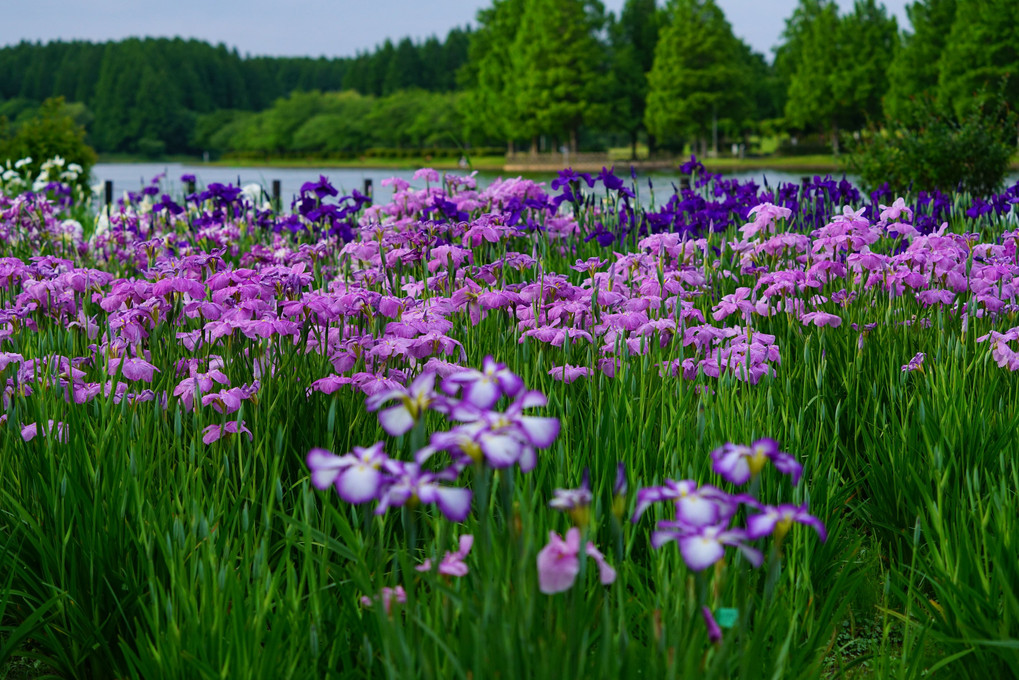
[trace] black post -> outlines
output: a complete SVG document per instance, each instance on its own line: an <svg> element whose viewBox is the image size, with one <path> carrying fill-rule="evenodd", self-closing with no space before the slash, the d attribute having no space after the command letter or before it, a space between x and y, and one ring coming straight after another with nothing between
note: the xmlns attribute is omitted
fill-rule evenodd
<svg viewBox="0 0 1019 680"><path fill-rule="evenodd" d="M373 180L367 177L364 181L364 189L363 193L369 200L369 206L373 197Z"/></svg>
<svg viewBox="0 0 1019 680"><path fill-rule="evenodd" d="M801 176L801 185L805 186L809 184L811 180L811 178L807 176Z"/></svg>
<svg viewBox="0 0 1019 680"><path fill-rule="evenodd" d="M277 179L272 180L272 203L277 213L281 211L281 181Z"/></svg>
<svg viewBox="0 0 1019 680"><path fill-rule="evenodd" d="M107 212L109 213L113 198L113 184L112 180L106 180L104 184L104 190L105 204L107 208Z"/></svg>
<svg viewBox="0 0 1019 680"><path fill-rule="evenodd" d="M188 195L192 195L196 193L195 192L196 186L194 181L189 181L186 185Z"/></svg>
<svg viewBox="0 0 1019 680"><path fill-rule="evenodd" d="M680 185L681 189L690 189L691 184L689 177L681 177L680 180Z"/></svg>

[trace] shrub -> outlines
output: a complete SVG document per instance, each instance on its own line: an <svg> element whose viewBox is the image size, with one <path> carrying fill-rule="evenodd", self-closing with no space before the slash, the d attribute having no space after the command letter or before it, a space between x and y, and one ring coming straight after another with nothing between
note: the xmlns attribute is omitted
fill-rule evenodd
<svg viewBox="0 0 1019 680"><path fill-rule="evenodd" d="M59 157L69 164L77 163L82 169L75 183L87 191L92 166L96 163L96 154L85 141L85 131L73 118L62 97L48 99L41 105L37 113L14 128L7 129L0 123L0 163L5 165L8 160L12 163L24 158L34 159L25 169L24 174L33 178L37 176L45 161Z"/></svg>
<svg viewBox="0 0 1019 680"><path fill-rule="evenodd" d="M911 188L950 191L963 191L982 196L991 194L1001 186L1015 148L1015 117L1002 97L975 98L959 120L932 101L920 102L913 124L893 123L883 130L875 130L858 141L849 160L849 167L859 175L866 188L872 190L886 182L894 193L904 193Z"/></svg>

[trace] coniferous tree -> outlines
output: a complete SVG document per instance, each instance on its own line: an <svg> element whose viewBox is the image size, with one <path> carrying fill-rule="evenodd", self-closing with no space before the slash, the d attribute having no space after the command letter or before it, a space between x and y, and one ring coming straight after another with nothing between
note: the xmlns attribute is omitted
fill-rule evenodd
<svg viewBox="0 0 1019 680"><path fill-rule="evenodd" d="M516 107L514 74L510 66L511 54L524 9L524 0L493 0L492 6L478 11L477 19L480 27L470 35L469 58L459 75L462 86L468 91L464 101L468 135L473 139L490 138L506 140L509 152L514 151L514 140L522 136Z"/></svg>
<svg viewBox="0 0 1019 680"><path fill-rule="evenodd" d="M888 90L884 100L884 111L887 116L905 123L913 123L922 103L917 99L931 99L936 95L940 70L939 63L946 46L956 13L956 0L926 0L912 3L906 9L913 32L903 35L888 70Z"/></svg>
<svg viewBox="0 0 1019 680"><path fill-rule="evenodd" d="M740 60L738 43L724 14L713 0L671 0L666 9L666 21L661 30L655 53L654 64L648 76L649 91L645 119L648 132L675 146L690 137L699 141L702 153L706 152L708 136L716 124L719 116L741 117L739 112L746 109L749 102L746 91L747 72Z"/></svg>
<svg viewBox="0 0 1019 680"><path fill-rule="evenodd" d="M836 104L832 118L837 128L857 130L865 126L868 121L878 121L882 115L882 98L888 88L887 72L898 38L897 20L874 0L855 0L853 11L841 18L835 40L834 71L831 75L831 92Z"/></svg>
<svg viewBox="0 0 1019 680"><path fill-rule="evenodd" d="M568 141L571 152L576 152L578 127L591 115L599 88L603 83L599 78L602 50L594 34L600 27L599 4L589 9L586 0L526 0L520 24L511 51L513 89L519 118L521 135L532 140L532 152L536 151L538 135L549 134Z"/></svg>
<svg viewBox="0 0 1019 680"><path fill-rule="evenodd" d="M398 43L386 68L382 86L382 93L387 94L420 85L419 80L423 72L421 59L417 48L410 39L405 37Z"/></svg>
<svg viewBox="0 0 1019 680"><path fill-rule="evenodd" d="M457 89L458 83L457 79L459 70L467 63L469 56L469 47L472 33L469 29L453 28L448 33L442 47L443 56L442 56L440 76L434 89L442 91L452 91Z"/></svg>
<svg viewBox="0 0 1019 680"><path fill-rule="evenodd" d="M639 133L646 130L644 120L648 90L647 75L653 66L660 25L660 13L655 0L627 0L623 7L618 21L613 22L610 28L610 36L613 55L612 62L611 79L614 104L615 124L630 136L632 157L636 158L636 149ZM650 135L648 141L650 153L654 153L654 136Z"/></svg>
<svg viewBox="0 0 1019 680"><path fill-rule="evenodd" d="M958 0L956 13L939 66L938 97L960 117L971 107L972 97L985 98L1000 96L1013 107L1019 106L1019 3L1014 0Z"/></svg>
<svg viewBox="0 0 1019 680"><path fill-rule="evenodd" d="M836 73L833 44L839 33L839 19L837 6L829 0L801 0L800 4L787 24L786 34L788 47L783 57L782 72L790 74L785 109L786 124L794 129L807 130L832 131L833 144L837 144L836 102L832 87Z"/></svg>

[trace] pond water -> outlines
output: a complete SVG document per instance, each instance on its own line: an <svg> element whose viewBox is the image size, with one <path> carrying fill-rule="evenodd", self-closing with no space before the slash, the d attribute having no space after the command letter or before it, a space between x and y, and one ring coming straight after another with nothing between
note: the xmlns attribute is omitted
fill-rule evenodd
<svg viewBox="0 0 1019 680"><path fill-rule="evenodd" d="M176 194L184 190L179 178L184 174L195 174L200 186L215 182L245 185L251 183L259 184L269 191L274 180L281 181L281 195L287 207L304 182L315 180L321 175L327 177L342 195L354 189L363 190L365 179L372 179L375 196L385 201L392 195L391 190L381 185L383 178L396 177L411 181L414 170L362 168L326 168L238 167L198 164L166 163L99 163L93 167L93 183L102 185L107 180L113 181L115 198L126 191L136 191L150 182L157 175L165 173L164 187ZM769 170L730 173L725 176L745 180L752 179L761 185L766 178L769 185L785 182L799 182L802 175L811 174ZM655 172L648 175L657 186L678 180L678 174ZM517 176L509 174L478 172L479 184L483 185L501 176ZM527 174L532 179L548 183L553 179L554 174ZM621 164L617 173L624 177L628 170ZM424 181L415 181L412 185L423 187Z"/></svg>

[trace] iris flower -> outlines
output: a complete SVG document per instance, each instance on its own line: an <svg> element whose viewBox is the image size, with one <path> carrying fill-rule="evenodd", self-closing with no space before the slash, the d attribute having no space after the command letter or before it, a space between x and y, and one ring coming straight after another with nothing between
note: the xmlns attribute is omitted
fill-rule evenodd
<svg viewBox="0 0 1019 680"><path fill-rule="evenodd" d="M920 351L906 364L901 366L902 372L911 372L919 370L923 371L923 365L926 355Z"/></svg>
<svg viewBox="0 0 1019 680"><path fill-rule="evenodd" d="M589 471L585 468L580 487L573 489L566 489L558 488L554 490L554 497L548 504L551 508L568 513L576 525L584 527L588 524L590 512L589 507L593 499L589 482Z"/></svg>
<svg viewBox="0 0 1019 680"><path fill-rule="evenodd" d="M407 602L407 596L404 588L398 585L395 588L383 587L379 595L373 598L368 596L363 596L360 601L363 606L370 607L377 601L381 600L384 610L387 615L391 614L391 610L393 602L402 604Z"/></svg>
<svg viewBox="0 0 1019 680"><path fill-rule="evenodd" d="M746 530L728 528L726 524L708 525L693 528L681 521L661 521L658 525L659 529L652 533L651 540L652 546L656 549L671 541L678 541L683 560L691 570L702 571L722 559L726 546L737 547L754 567L760 566L763 561L763 555L745 542L750 538Z"/></svg>
<svg viewBox="0 0 1019 680"><path fill-rule="evenodd" d="M466 564L463 560L471 550L473 543L473 536L468 534L460 536L459 543L459 549L456 551L447 551L443 559L438 566L438 573L442 575L462 577L466 575L469 570ZM430 558L414 569L420 572L426 572L431 570L432 564Z"/></svg>
<svg viewBox="0 0 1019 680"><path fill-rule="evenodd" d="M461 390L461 398L479 409L491 409L502 395L514 397L523 389L523 382L521 378L510 371L504 363L496 362L492 356L485 356L481 369L465 369L450 376L442 382L442 391L452 395Z"/></svg>
<svg viewBox="0 0 1019 680"><path fill-rule="evenodd" d="M777 540L782 540L794 523L810 526L816 530L822 542L826 541L827 535L825 526L821 521L807 512L807 503L801 506L782 504L777 506L759 505L760 513L750 516L747 521L747 533L750 538L757 539L769 535L774 535Z"/></svg>
<svg viewBox="0 0 1019 680"><path fill-rule="evenodd" d="M761 438L749 446L729 443L711 452L712 469L726 480L737 485L742 485L758 474L769 460L773 463L779 471L792 477L793 485L797 484L802 473L802 467L790 454L780 451L776 441L769 438Z"/></svg>
<svg viewBox="0 0 1019 680"><path fill-rule="evenodd" d="M579 553L581 545L581 531L575 527L567 532L565 540L554 532L549 532L549 543L537 554L537 564L540 592L547 594L552 594L568 590L573 584L579 572ZM601 553L590 540L585 547L585 553L598 564L600 581L604 586L615 582L616 572L605 560Z"/></svg>
<svg viewBox="0 0 1019 680"><path fill-rule="evenodd" d="M379 412L379 421L384 430L391 436L399 436L409 431L422 416L424 411L431 407L439 396L434 391L435 375L430 373L423 373L414 380L409 387L387 390L373 395L365 401L368 411L375 411L384 403L394 400L399 400L399 404Z"/></svg>
<svg viewBox="0 0 1019 680"><path fill-rule="evenodd" d="M472 492L468 489L440 484L444 481L452 481L457 477L458 469L452 468L436 473L422 471L419 464L388 460L385 464L385 471L388 477L380 494L376 514L382 514L390 507L416 503L437 505L440 511L451 521L461 522L465 520L470 510Z"/></svg>
<svg viewBox="0 0 1019 680"><path fill-rule="evenodd" d="M311 471L311 481L316 488L324 489L334 485L339 496L347 502L354 504L364 503L378 497L384 479L381 469L388 459L383 450L383 442L378 442L367 448L354 446L353 452L339 457L325 449L312 448L307 455L307 464Z"/></svg>
<svg viewBox="0 0 1019 680"><path fill-rule="evenodd" d="M735 512L742 497L730 495L711 485L698 485L695 481L689 480L674 481L666 480L664 486L641 488L637 494L637 502L632 521L636 522L651 503L670 500L675 503L678 519L692 527L715 524L731 517Z"/></svg>

